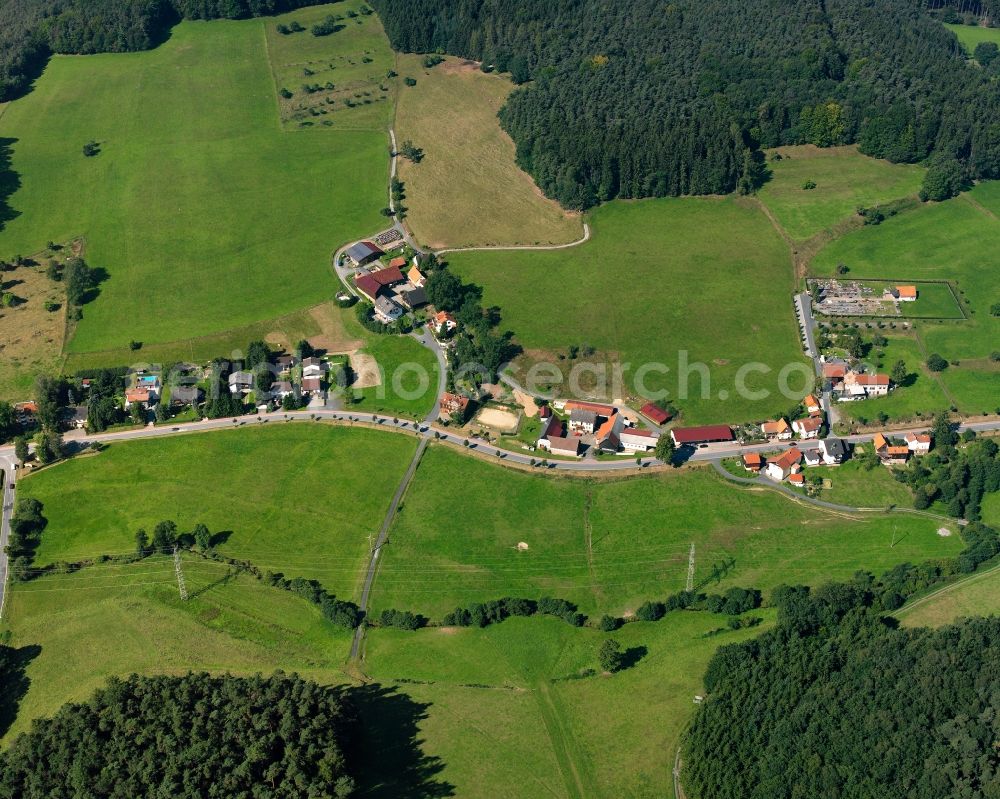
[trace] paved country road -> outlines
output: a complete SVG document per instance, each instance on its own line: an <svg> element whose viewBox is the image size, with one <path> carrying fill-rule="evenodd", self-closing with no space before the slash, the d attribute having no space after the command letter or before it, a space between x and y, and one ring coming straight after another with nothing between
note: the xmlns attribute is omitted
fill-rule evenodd
<svg viewBox="0 0 1000 799"><path fill-rule="evenodd" d="M13 466L14 460L13 454L0 458L0 469L3 473L2 512L0 519L0 619L2 619L5 605L7 580L8 576L8 560L6 549L9 539L11 518L13 511L16 486Z"/></svg>

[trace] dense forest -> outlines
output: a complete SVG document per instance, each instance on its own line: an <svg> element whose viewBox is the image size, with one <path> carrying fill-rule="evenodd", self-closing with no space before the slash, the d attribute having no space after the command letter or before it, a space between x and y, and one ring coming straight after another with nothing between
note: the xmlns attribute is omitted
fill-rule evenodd
<svg viewBox="0 0 1000 799"><path fill-rule="evenodd" d="M0 797L15 799L49 799L53 797L272 797L341 799L350 795L354 787L344 749L353 733L354 713L334 690L280 672L270 677L214 677L203 673L177 677L131 677L126 680L113 679L86 703L65 705L53 718L34 722L30 732L17 738L7 751L0 753Z"/></svg>
<svg viewBox="0 0 1000 799"><path fill-rule="evenodd" d="M865 607L851 607L841 590L818 590L814 596L788 591L777 628L750 642L722 647L711 661L706 678L707 697L686 737L683 776L685 790L692 799L788 799L804 797L941 799L946 796L979 799L1000 796L1000 693L1000 618L972 619L940 629L901 629ZM821 625L801 627L802 605L814 605L804 615L821 617Z"/></svg>
<svg viewBox="0 0 1000 799"><path fill-rule="evenodd" d="M919 0L747 0L674 1L552 0L372 0L395 47L405 51L441 51L478 60L529 85L514 93L501 113L501 122L516 142L518 160L547 194L576 209L610 198L751 191L763 178L760 148L808 142L822 146L857 142L865 153L899 162L920 161L933 154L942 168L958 161L969 177L1000 177L1000 85L968 64L955 37L934 19Z"/></svg>
<svg viewBox="0 0 1000 799"><path fill-rule="evenodd" d="M315 0L0 0L0 102L15 98L29 89L31 82L40 72L51 53L88 54L103 52L122 52L149 49L165 38L170 27L180 19L239 18L271 14L313 4Z"/></svg>

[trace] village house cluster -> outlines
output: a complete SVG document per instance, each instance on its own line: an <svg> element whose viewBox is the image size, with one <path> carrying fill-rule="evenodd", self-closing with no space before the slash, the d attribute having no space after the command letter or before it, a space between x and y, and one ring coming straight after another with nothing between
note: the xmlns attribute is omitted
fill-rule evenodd
<svg viewBox="0 0 1000 799"><path fill-rule="evenodd" d="M384 266L379 259L387 253L375 243L370 241L361 241L346 249L345 257L357 270L354 282L358 293L373 305L375 318L384 324L391 324L409 311L415 310L426 305L428 301L424 286L427 279L419 269L416 256L405 276L402 270L409 264L404 256L395 257Z"/></svg>
<svg viewBox="0 0 1000 799"><path fill-rule="evenodd" d="M542 422L542 430L536 444L537 448L555 455L577 457L588 452L612 453L646 453L655 448L660 435L657 431L639 426L638 421L626 415L624 409L608 404L572 400L556 404L554 409L545 404L539 411ZM654 416L666 421L670 416L657 407ZM564 418L556 414L555 410L562 411ZM644 406L645 411L656 406Z"/></svg>
<svg viewBox="0 0 1000 799"><path fill-rule="evenodd" d="M833 399L842 402L856 401L876 397L886 396L892 388L892 381L887 374L867 373L860 369L851 367L846 361L833 359L824 361L821 373Z"/></svg>

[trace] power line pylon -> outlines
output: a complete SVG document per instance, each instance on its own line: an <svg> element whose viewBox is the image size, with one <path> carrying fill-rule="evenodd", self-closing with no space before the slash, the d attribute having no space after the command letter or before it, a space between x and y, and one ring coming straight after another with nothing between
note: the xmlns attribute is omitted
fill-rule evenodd
<svg viewBox="0 0 1000 799"><path fill-rule="evenodd" d="M686 592L692 592L694 588L695 566L695 544L692 542L690 549L686 587Z"/></svg>
<svg viewBox="0 0 1000 799"><path fill-rule="evenodd" d="M188 599L188 594L186 588L182 567L182 564L179 549L176 545L173 550L175 570L178 586L180 598L185 601Z"/></svg>

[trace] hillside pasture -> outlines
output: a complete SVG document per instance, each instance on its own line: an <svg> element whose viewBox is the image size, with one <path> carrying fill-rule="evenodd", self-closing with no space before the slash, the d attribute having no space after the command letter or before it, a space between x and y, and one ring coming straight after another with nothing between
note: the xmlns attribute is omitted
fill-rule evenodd
<svg viewBox="0 0 1000 799"><path fill-rule="evenodd" d="M350 649L350 632L323 619L319 609L291 593L272 588L246 574L227 578L228 567L186 555L183 562L189 601L179 599L172 559L157 556L129 566L103 565L64 575L52 575L12 587L5 610L4 628L11 633L10 645L31 652L26 672L30 685L4 742L29 728L31 720L55 713L64 702L84 700L110 676L127 677L130 673L183 674L191 670L252 674L280 668L334 683L345 681L339 670Z"/></svg>
<svg viewBox="0 0 1000 799"><path fill-rule="evenodd" d="M278 109L266 51L264 26L274 22L259 20L186 22L174 27L168 42L149 52L53 58L30 94L8 105L0 121L0 139L12 141L11 167L20 187L6 200L13 211L0 232L0 258L38 251L46 242L84 238L87 262L108 272L67 347L70 352L121 351L132 339L146 344L186 341L279 317L329 299L337 286L329 265L330 252L339 244L379 227L387 174L385 132L314 130L288 135L278 127ZM100 143L100 155L82 156L82 145L92 139Z"/></svg>
<svg viewBox="0 0 1000 799"><path fill-rule="evenodd" d="M785 411L795 400L779 393L779 373L793 363L787 386L804 397L813 379L800 347L792 306L793 280L789 249L757 205L732 198L673 198L632 202L616 201L600 207L591 214L592 239L568 250L458 253L447 256L452 268L465 279L484 288L484 304L501 307L504 329L513 330L532 361L544 361L560 368L564 383L555 387L558 396L565 396L574 361L565 357L570 346L593 347L597 352L580 360L604 364L610 382L613 362L623 366L625 390L637 389L636 373L652 364L642 380L646 394L664 389L683 413L686 424L750 421ZM768 391L767 397L737 390L736 376L744 365L759 364L744 376L746 389ZM523 380L526 368L514 376Z"/></svg>
<svg viewBox="0 0 1000 799"><path fill-rule="evenodd" d="M398 434L297 422L109 445L105 452L63 463L19 481L19 495L40 499L48 522L35 561L37 566L134 551L136 529L145 528L150 535L157 522L171 518L183 533L201 521L219 538L218 550L227 556L250 560L261 569L320 580L329 591L345 598L356 597L369 549L368 534L377 528L416 447L415 440Z"/></svg>
<svg viewBox="0 0 1000 799"><path fill-rule="evenodd" d="M974 26L959 24L946 24L945 27L952 31L966 50L970 58L977 44L985 42L991 42L1000 45L1000 29L980 26Z"/></svg>
<svg viewBox="0 0 1000 799"><path fill-rule="evenodd" d="M497 113L514 87L507 76L483 73L476 64L449 57L431 69L423 66L423 55L399 55L398 100L395 129L399 146L409 139L425 153L418 164L401 157L398 176L405 183L407 223L419 241L431 248L516 244L559 244L574 241L583 235L579 218L562 210L557 203L544 197L528 174L515 165L515 144L499 125ZM405 84L406 77L417 80L413 87Z"/></svg>
<svg viewBox="0 0 1000 799"><path fill-rule="evenodd" d="M559 797L674 797L670 773L680 736L694 709L692 697L702 689L701 677L715 648L757 635L760 628L705 636L726 626L726 618L706 613L677 612L656 623L633 623L610 635L621 642L630 659L630 667L612 676L598 674L597 651L606 634L593 629L574 629L557 619L512 619L485 629L431 629L410 633L378 629L369 635L363 667L377 681L395 685L428 708L419 730L428 754L440 758L443 768L439 776L461 796L475 799L504 795L527 799Z"/></svg>
<svg viewBox="0 0 1000 799"><path fill-rule="evenodd" d="M277 91L286 90L292 97L278 96L282 126L290 130L319 126L340 129L386 130L392 120L396 83L387 76L394 65L395 58L378 16L372 13L360 13L369 6L362 0L343 2L309 7L265 20L268 53ZM334 32L324 36L314 36L311 29L331 16L336 19ZM278 26L287 27L296 22L304 30L285 33L278 32Z"/></svg>
<svg viewBox="0 0 1000 799"><path fill-rule="evenodd" d="M695 542L697 553L696 579L706 592L733 585L769 588L780 582L816 583L852 575L857 569L884 570L901 561L951 555L962 547L958 537L939 538L934 520L881 514L854 516L820 511L764 489L743 490L702 469L616 481L563 480L504 469L434 446L425 455L393 527L372 597L376 611L389 607L412 608L437 619L461 604L508 596L558 596L577 603L586 614L630 612L645 600L663 597L685 587L689 546ZM868 495L865 502L880 508L896 500ZM528 551L518 551L520 541L528 544ZM822 471L835 480L836 469Z"/></svg>
<svg viewBox="0 0 1000 799"><path fill-rule="evenodd" d="M768 207L791 238L798 241L803 241L855 216L858 206L867 207L917 195L925 170L915 165L895 164L861 155L855 146L819 148L809 144L776 148L768 153L768 167L772 175L759 192L760 199ZM815 183L815 188L804 188L807 182Z"/></svg>

